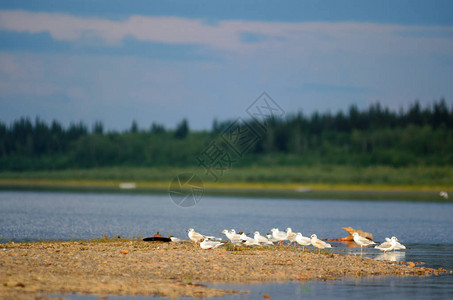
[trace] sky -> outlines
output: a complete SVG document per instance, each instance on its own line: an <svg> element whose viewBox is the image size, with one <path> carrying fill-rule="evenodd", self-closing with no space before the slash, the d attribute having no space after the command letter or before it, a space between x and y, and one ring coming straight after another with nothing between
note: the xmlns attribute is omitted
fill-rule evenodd
<svg viewBox="0 0 453 300"><path fill-rule="evenodd" d="M441 99L453 106L453 1L386 0L378 1L351 0L337 1L248 1L244 0L174 1L120 1L114 0L82 1L0 1L0 121L8 124L22 117L37 118L49 122L56 119L65 126L81 121L89 126L100 120L107 130L127 130L135 120L140 128L148 130L153 122L172 129L186 117L192 130L210 129L214 119L222 121L247 116L246 110L264 91L284 110L285 114L346 111L353 104L363 109L376 102L395 110L406 108L416 100L425 106Z"/></svg>

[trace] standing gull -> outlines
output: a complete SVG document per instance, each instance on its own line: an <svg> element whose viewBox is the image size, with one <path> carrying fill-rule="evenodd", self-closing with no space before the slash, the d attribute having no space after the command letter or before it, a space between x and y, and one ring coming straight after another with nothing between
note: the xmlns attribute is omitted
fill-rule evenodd
<svg viewBox="0 0 453 300"><path fill-rule="evenodd" d="M369 246L377 244L373 241L361 236L356 232L354 232L353 235L354 242L360 246L361 248L361 256L362 254L362 249L364 245L366 247Z"/></svg>
<svg viewBox="0 0 453 300"><path fill-rule="evenodd" d="M225 229L221 232L226 235L226 236L234 246L235 246L242 243L243 242L238 233L237 235L234 229L232 229L229 231Z"/></svg>
<svg viewBox="0 0 453 300"><path fill-rule="evenodd" d="M304 246L307 246L311 244L311 239L308 237L303 236L300 232L296 234L296 240L297 244L302 245L304 252Z"/></svg>
<svg viewBox="0 0 453 300"><path fill-rule="evenodd" d="M229 233L233 238L234 239L240 239L240 235L241 235L240 233L236 233L235 229L231 229L229 232Z"/></svg>
<svg viewBox="0 0 453 300"><path fill-rule="evenodd" d="M273 243L280 242L274 238L272 234L267 234L266 237L267 238L269 242Z"/></svg>
<svg viewBox="0 0 453 300"><path fill-rule="evenodd" d="M271 228L272 236L277 242L278 240L278 244L282 245L284 240L288 239L287 238L287 233L285 232L279 231L279 229L277 228Z"/></svg>
<svg viewBox="0 0 453 300"><path fill-rule="evenodd" d="M395 245L393 249L393 251L398 250L406 249L406 246L402 245L404 244L399 243L399 241L396 237L392 236L394 237L391 237L395 239ZM386 242L391 242L391 239L387 237L385 238Z"/></svg>
<svg viewBox="0 0 453 300"><path fill-rule="evenodd" d="M287 246L288 247L292 244L296 242L296 233L291 231L293 230L292 229L288 227L286 230L287 238L290 242ZM295 244L294 244L295 246L297 245Z"/></svg>
<svg viewBox="0 0 453 300"><path fill-rule="evenodd" d="M396 245L397 241L396 237L393 236L390 240L391 241L387 241L377 246L375 246L375 249L378 249L385 252L393 250Z"/></svg>
<svg viewBox="0 0 453 300"><path fill-rule="evenodd" d="M192 241L196 243L200 242L203 238L205 238L202 234L195 232L193 228L190 228L186 231L188 232L188 236L190 239Z"/></svg>
<svg viewBox="0 0 453 300"><path fill-rule="evenodd" d="M311 243L314 247L318 248L318 254L319 254L321 249L329 248L333 248L332 247L330 244L323 241L319 239L318 239L316 234L312 234L311 237Z"/></svg>
<svg viewBox="0 0 453 300"><path fill-rule="evenodd" d="M225 229L220 233L225 234L226 237L231 241L235 238L231 232L226 229Z"/></svg>
<svg viewBox="0 0 453 300"><path fill-rule="evenodd" d="M232 243L236 243L241 240L240 235L241 234L237 234L234 229L229 230L229 231L225 229L221 232L226 235L226 236Z"/></svg>
<svg viewBox="0 0 453 300"><path fill-rule="evenodd" d="M240 238L247 247L249 246L253 246L260 245L254 238L249 237L244 233L243 232L240 236Z"/></svg>
<svg viewBox="0 0 453 300"><path fill-rule="evenodd" d="M254 231L254 240L259 243L262 244L268 245L272 245L274 244L265 237L261 235L260 234L257 230L255 233Z"/></svg>

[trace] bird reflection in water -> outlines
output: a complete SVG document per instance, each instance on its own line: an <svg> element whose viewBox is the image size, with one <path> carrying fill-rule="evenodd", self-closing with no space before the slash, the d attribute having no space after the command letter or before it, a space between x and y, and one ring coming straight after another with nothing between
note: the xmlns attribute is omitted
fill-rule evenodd
<svg viewBox="0 0 453 300"><path fill-rule="evenodd" d="M405 259L405 252L385 252L378 255L374 258L375 260L390 261L404 261Z"/></svg>

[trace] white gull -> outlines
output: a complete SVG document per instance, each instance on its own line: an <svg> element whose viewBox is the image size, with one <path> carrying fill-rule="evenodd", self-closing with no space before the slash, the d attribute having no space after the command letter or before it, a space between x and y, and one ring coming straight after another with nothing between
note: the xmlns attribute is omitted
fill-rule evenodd
<svg viewBox="0 0 453 300"><path fill-rule="evenodd" d="M333 247L330 244L323 241L319 239L318 239L316 234L312 234L311 237L311 243L314 247L318 248L318 252L319 254L321 249L329 248Z"/></svg>
<svg viewBox="0 0 453 300"><path fill-rule="evenodd" d="M390 240L390 241L383 242L383 243L379 245L374 247L375 248L385 252L393 250L396 245L397 240L396 237L392 237Z"/></svg>
<svg viewBox="0 0 453 300"><path fill-rule="evenodd" d="M190 228L186 231L188 232L188 236L190 240L196 243L200 242L203 238L206 238L202 234L195 232L193 228Z"/></svg>
<svg viewBox="0 0 453 300"><path fill-rule="evenodd" d="M404 244L399 243L399 240L395 237L391 237L394 238L395 238L395 245L393 249L393 251L398 250L406 249L406 246L402 245ZM387 237L384 239L388 242L391 242L391 239Z"/></svg>
<svg viewBox="0 0 453 300"><path fill-rule="evenodd" d="M257 230L254 234L254 240L261 244L269 245L273 245L273 243L272 242L268 240L269 239L261 235L260 234Z"/></svg>
<svg viewBox="0 0 453 300"><path fill-rule="evenodd" d="M354 231L353 236L354 242L360 246L361 248L361 256L362 254L362 249L364 245L366 247L369 246L377 244L373 241L367 238L360 236L359 233L355 232Z"/></svg>
<svg viewBox="0 0 453 300"><path fill-rule="evenodd" d="M224 243L218 241L214 241L207 238L204 238L202 242L200 243L200 247L203 249L213 249L218 247L224 244Z"/></svg>
<svg viewBox="0 0 453 300"><path fill-rule="evenodd" d="M249 237L244 233L243 232L240 236L240 239L243 241L244 245L248 246L252 246L261 245L253 238Z"/></svg>
<svg viewBox="0 0 453 300"><path fill-rule="evenodd" d="M304 247L310 245L311 243L311 239L308 237L303 236L300 232L296 234L296 240L297 244L302 245L304 252Z"/></svg>
<svg viewBox="0 0 453 300"><path fill-rule="evenodd" d="M273 238L280 243L277 243L281 245L282 245L284 240L288 239L287 238L287 233L285 232L279 231L279 229L277 228L272 228L271 230Z"/></svg>
<svg viewBox="0 0 453 300"><path fill-rule="evenodd" d="M287 246L288 247L292 244L296 242L296 233L292 231L292 229L288 227L286 230L287 238L290 242ZM297 245L295 244L294 244L295 246Z"/></svg>

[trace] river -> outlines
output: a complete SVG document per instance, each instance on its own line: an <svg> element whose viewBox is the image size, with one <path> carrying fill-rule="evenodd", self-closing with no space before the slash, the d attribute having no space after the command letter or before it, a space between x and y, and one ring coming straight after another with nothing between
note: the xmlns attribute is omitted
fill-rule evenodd
<svg viewBox="0 0 453 300"><path fill-rule="evenodd" d="M364 249L364 256L376 259L422 262L428 267L453 269L453 204L403 201L313 200L213 197L205 196L196 206L184 208L175 205L168 195L145 195L129 194L2 191L0 195L0 242L18 241L88 239L99 238L105 235L112 237L120 236L129 238L152 236L158 231L164 236L169 234L186 239L186 229L192 228L207 235L222 237L221 230L234 228L238 231L268 233L271 228L277 227L283 230L288 227L307 236L316 233L319 238L338 238L348 234L341 228L349 226L372 233L376 241L383 241L385 237L396 236L408 249L384 256L377 249ZM251 285L219 285L238 289L251 290L250 294L239 296L230 296L223 299L262 299L266 293L273 299L375 299L384 297L388 299L453 299L453 275L442 276L409 278L376 278L344 279L330 282L278 283ZM335 251L357 256L361 249L340 243L335 243ZM71 295L70 299L96 299L85 296Z"/></svg>

